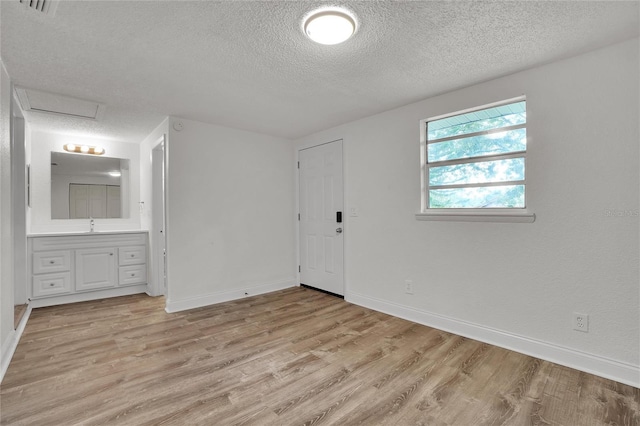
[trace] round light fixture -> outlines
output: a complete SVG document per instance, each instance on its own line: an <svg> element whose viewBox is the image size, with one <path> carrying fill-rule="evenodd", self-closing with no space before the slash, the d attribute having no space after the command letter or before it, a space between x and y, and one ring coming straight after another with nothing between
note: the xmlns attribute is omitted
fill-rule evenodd
<svg viewBox="0 0 640 426"><path fill-rule="evenodd" d="M328 45L333 45L341 43L345 41L352 36L356 29L355 21L350 15L342 11L332 10L325 10L313 14L307 18L304 24L304 30L309 38L318 43Z"/></svg>
<svg viewBox="0 0 640 426"><path fill-rule="evenodd" d="M82 147L81 145L80 151L83 153L88 153L89 151L89 146L83 145Z"/></svg>

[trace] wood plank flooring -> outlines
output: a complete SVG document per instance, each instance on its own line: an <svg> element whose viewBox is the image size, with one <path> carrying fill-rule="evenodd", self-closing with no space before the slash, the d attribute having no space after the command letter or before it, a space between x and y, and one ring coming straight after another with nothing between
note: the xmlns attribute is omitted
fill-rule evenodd
<svg viewBox="0 0 640 426"><path fill-rule="evenodd" d="M352 305L340 299L308 289L297 288L174 314L164 312L164 299L138 295L62 306L34 309L0 389L0 423L4 425L392 425L640 425L640 390L632 387Z"/></svg>
<svg viewBox="0 0 640 426"><path fill-rule="evenodd" d="M20 305L15 305L14 308L14 328L17 328L23 316L26 312L28 307L25 303Z"/></svg>

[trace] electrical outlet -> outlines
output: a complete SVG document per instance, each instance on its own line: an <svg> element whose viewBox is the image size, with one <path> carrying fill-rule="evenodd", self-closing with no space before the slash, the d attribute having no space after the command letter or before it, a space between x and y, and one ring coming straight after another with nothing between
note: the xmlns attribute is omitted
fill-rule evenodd
<svg viewBox="0 0 640 426"><path fill-rule="evenodd" d="M412 280L405 280L405 293L408 294L413 294L413 285Z"/></svg>
<svg viewBox="0 0 640 426"><path fill-rule="evenodd" d="M575 313L574 311L573 316L573 328L574 330L584 332L588 332L589 328L588 314Z"/></svg>

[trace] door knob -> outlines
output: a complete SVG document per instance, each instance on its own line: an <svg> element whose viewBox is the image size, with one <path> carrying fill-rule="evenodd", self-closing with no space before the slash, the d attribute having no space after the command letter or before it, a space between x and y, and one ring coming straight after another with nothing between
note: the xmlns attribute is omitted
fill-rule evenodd
<svg viewBox="0 0 640 426"><path fill-rule="evenodd" d="M337 228L336 231L339 235L340 234L343 232L343 229L341 228Z"/></svg>

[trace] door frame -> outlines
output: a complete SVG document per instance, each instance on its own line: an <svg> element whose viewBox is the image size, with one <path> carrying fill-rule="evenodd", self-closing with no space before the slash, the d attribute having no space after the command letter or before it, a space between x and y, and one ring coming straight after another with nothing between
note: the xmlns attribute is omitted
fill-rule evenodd
<svg viewBox="0 0 640 426"><path fill-rule="evenodd" d="M13 305L22 305L28 303L28 297L27 284L28 280L27 227L27 165L26 142L26 121L20 109L16 104L15 91L11 86L10 127L11 199L11 215L13 263Z"/></svg>
<svg viewBox="0 0 640 426"><path fill-rule="evenodd" d="M151 253L150 253L152 269L151 274L153 285L151 293L155 296L166 295L168 286L166 270L166 262L167 258L166 249L167 244L166 221L167 178L167 152L166 135L163 134L151 148L151 208L152 214L150 230L151 236ZM160 244L158 244L158 222L163 222L161 227L164 240L164 253L160 253ZM161 208L157 209L156 197L159 191L163 195L163 200ZM159 168L156 160L160 154L161 152L162 160L162 168ZM157 187L161 182L162 188ZM160 268L165 269L162 272Z"/></svg>
<svg viewBox="0 0 640 426"><path fill-rule="evenodd" d="M300 144L296 148L294 154L294 169L295 191L294 215L295 231L295 248L296 252L295 265L296 286L300 286L301 276L300 269L301 261L300 238L300 223L299 219L300 205L300 175L299 171L300 151L329 144L335 142L342 141L342 175L343 197L343 220L342 227L344 231L343 236L343 272L342 272L344 299L347 300L348 288L348 284L346 278L347 265L346 252L348 233L347 196L345 150L346 140L343 136L326 141L317 141Z"/></svg>

